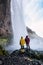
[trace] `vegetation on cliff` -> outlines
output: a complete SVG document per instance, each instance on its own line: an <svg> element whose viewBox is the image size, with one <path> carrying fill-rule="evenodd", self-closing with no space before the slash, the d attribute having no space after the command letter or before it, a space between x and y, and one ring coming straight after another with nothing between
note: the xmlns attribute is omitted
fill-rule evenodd
<svg viewBox="0 0 43 65"><path fill-rule="evenodd" d="M0 55L3 55L1 56L6 55L6 56L9 55L8 51L6 51L0 44Z"/></svg>

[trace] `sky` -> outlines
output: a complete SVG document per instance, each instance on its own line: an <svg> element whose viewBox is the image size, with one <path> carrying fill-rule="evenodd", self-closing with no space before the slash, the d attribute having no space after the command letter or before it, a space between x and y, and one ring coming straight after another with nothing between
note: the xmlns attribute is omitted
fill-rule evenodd
<svg viewBox="0 0 43 65"><path fill-rule="evenodd" d="M27 26L31 29L37 33L35 34L37 34L41 37L43 37L43 0L23 0L23 11L24 17L24 21L26 25Z"/></svg>

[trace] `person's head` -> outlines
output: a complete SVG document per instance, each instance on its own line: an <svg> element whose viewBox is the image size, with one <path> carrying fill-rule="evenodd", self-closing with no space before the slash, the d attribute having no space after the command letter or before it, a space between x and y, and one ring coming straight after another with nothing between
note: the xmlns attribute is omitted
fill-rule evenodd
<svg viewBox="0 0 43 65"><path fill-rule="evenodd" d="M21 38L22 39L23 39L22 35Z"/></svg>
<svg viewBox="0 0 43 65"><path fill-rule="evenodd" d="M25 37L28 38L28 35Z"/></svg>

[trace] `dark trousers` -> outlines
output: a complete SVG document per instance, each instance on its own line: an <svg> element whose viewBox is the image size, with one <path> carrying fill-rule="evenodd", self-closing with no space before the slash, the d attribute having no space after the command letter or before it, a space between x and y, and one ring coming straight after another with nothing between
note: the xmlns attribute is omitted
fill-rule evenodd
<svg viewBox="0 0 43 65"><path fill-rule="evenodd" d="M29 44L26 44L27 50L30 50L30 48Z"/></svg>
<svg viewBox="0 0 43 65"><path fill-rule="evenodd" d="M24 46L21 46L21 49L24 49Z"/></svg>

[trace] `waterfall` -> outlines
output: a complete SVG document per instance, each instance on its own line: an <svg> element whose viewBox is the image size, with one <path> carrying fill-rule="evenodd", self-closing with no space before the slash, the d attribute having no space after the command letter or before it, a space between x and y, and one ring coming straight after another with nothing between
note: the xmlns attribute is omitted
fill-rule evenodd
<svg viewBox="0 0 43 65"><path fill-rule="evenodd" d="M11 20L13 32L13 39L12 44L7 47L8 50L12 50L13 51L17 49L21 49L20 48L19 42L22 35L24 38L27 34L26 28L24 23L23 16L23 11L22 4L22 0L11 0Z"/></svg>

